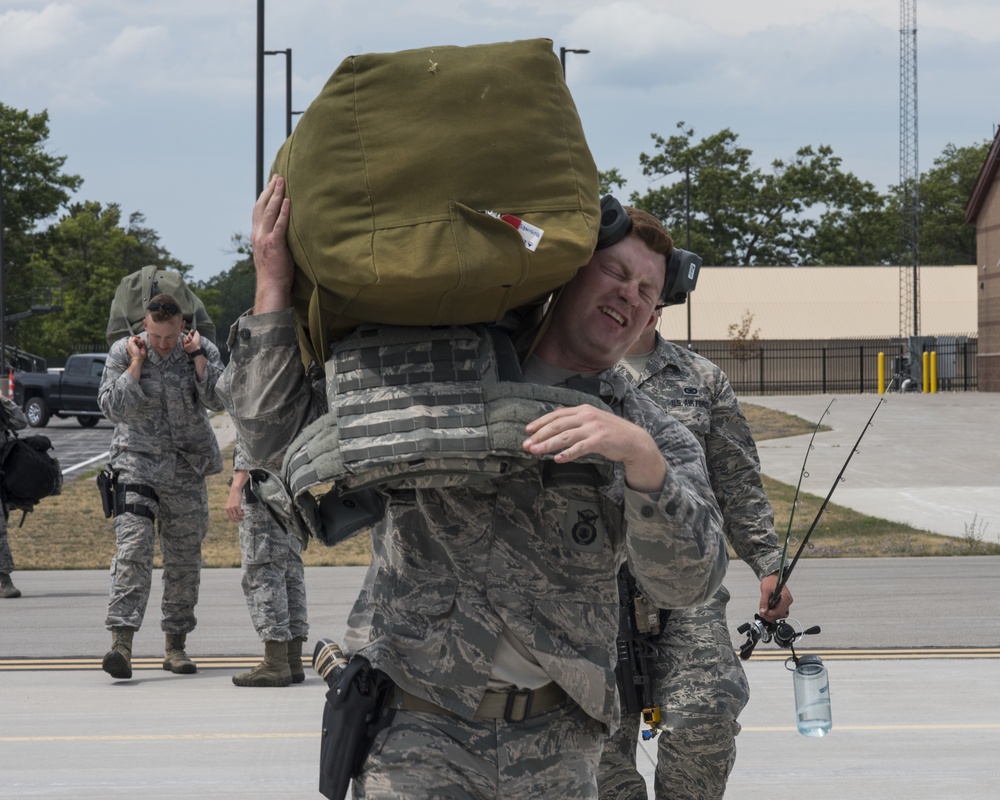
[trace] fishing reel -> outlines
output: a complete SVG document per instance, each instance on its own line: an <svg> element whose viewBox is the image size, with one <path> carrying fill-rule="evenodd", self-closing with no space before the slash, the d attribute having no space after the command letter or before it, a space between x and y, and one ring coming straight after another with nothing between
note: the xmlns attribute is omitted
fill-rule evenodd
<svg viewBox="0 0 1000 800"><path fill-rule="evenodd" d="M803 630L798 620L790 618L782 619L775 622L770 622L755 614L754 621L742 625L736 630L740 634L746 635L747 639L740 647L740 659L748 660L759 642L769 643L773 641L778 647L791 649L794 656L794 643L806 635L813 635L821 632L821 628L817 625Z"/></svg>

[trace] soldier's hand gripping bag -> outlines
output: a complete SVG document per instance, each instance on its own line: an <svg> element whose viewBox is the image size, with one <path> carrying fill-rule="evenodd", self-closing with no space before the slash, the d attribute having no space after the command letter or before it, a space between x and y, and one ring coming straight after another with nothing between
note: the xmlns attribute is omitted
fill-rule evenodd
<svg viewBox="0 0 1000 800"><path fill-rule="evenodd" d="M377 733L391 722L394 711L385 707L388 694L394 684L383 673L372 668L366 658L354 655L327 693L323 716L320 761L319 792L330 800L344 800L351 779L359 775Z"/></svg>
<svg viewBox="0 0 1000 800"><path fill-rule="evenodd" d="M284 177L292 208L287 239L296 267L292 298L305 355L325 364L328 345L363 323L421 326L496 322L509 310L541 300L572 277L593 253L600 221L598 174L581 122L549 39L466 46L441 46L391 53L351 56L341 63L278 152L271 171Z"/></svg>

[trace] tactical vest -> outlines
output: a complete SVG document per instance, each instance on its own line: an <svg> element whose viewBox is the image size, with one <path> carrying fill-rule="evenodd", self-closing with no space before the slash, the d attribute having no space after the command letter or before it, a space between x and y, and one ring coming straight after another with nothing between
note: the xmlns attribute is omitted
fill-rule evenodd
<svg viewBox="0 0 1000 800"><path fill-rule="evenodd" d="M412 489L446 487L499 479L516 471L538 466L540 459L522 450L527 423L558 407L586 404L611 411L601 399L585 391L524 382L516 354L507 334L492 325L429 327L363 326L333 345L326 369L329 411L304 429L289 446L279 481L261 469L252 471L253 492L266 502L284 529L295 531L304 542L312 535L330 546L379 520L384 512L383 489ZM593 465L603 482L610 481L615 466L601 456L590 456L578 461Z"/></svg>

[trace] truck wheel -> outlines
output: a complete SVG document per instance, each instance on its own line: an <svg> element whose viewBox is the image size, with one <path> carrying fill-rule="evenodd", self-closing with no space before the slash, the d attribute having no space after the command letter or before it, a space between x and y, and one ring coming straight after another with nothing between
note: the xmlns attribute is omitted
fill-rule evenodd
<svg viewBox="0 0 1000 800"><path fill-rule="evenodd" d="M78 416L77 419L80 426L86 428L90 428L95 427L98 423L100 418L96 416Z"/></svg>
<svg viewBox="0 0 1000 800"><path fill-rule="evenodd" d="M38 397L32 397L27 402L24 409L28 422L31 427L45 427L50 419L50 412L46 404L42 398Z"/></svg>

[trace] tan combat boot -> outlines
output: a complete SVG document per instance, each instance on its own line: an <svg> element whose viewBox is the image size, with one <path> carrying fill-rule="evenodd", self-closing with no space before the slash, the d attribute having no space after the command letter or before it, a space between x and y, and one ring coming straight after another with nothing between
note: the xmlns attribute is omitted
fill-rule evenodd
<svg viewBox="0 0 1000 800"><path fill-rule="evenodd" d="M102 663L102 669L114 678L119 679L128 679L132 677L131 659L133 638L135 633L135 629L122 627L111 628L112 636L112 649L105 654Z"/></svg>
<svg viewBox="0 0 1000 800"><path fill-rule="evenodd" d="M197 666L185 653L186 633L172 634L167 633L165 637L165 658L162 664L163 669L178 674L192 674L197 672Z"/></svg>
<svg viewBox="0 0 1000 800"><path fill-rule="evenodd" d="M305 637L296 637L289 641L287 646L288 660L292 683L300 683L305 680L304 665L303 666L302 655L303 645L306 640Z"/></svg>
<svg viewBox="0 0 1000 800"><path fill-rule="evenodd" d="M17 598L21 596L21 592L14 585L8 573L0 572L0 598L11 599Z"/></svg>
<svg viewBox="0 0 1000 800"><path fill-rule="evenodd" d="M265 655L264 660L249 672L234 675L232 679L235 685L249 687L282 687L289 686L292 682L292 677L288 661L288 642L266 641L265 646Z"/></svg>

